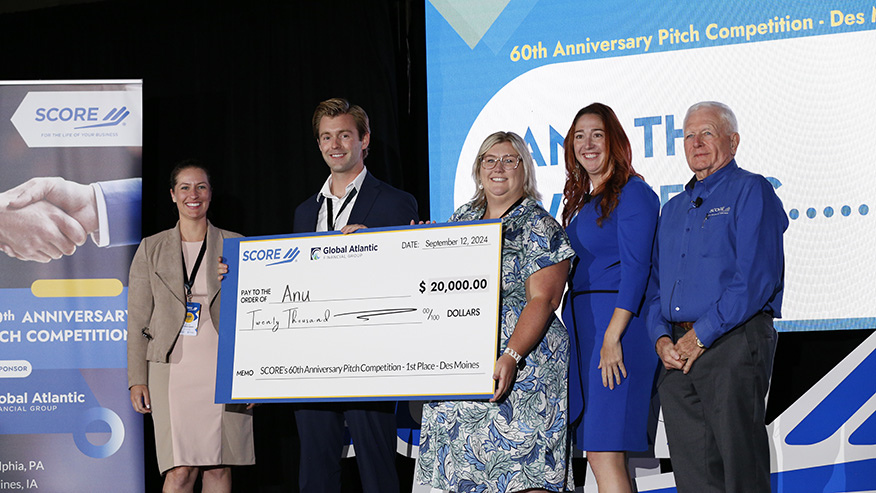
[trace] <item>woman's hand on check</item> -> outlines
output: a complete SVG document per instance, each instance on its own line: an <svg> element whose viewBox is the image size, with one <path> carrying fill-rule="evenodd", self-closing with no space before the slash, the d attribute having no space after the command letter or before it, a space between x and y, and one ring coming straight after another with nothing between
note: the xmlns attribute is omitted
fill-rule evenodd
<svg viewBox="0 0 876 493"><path fill-rule="evenodd" d="M217 269L219 282L224 279L224 275L228 273L229 269L228 264L224 263L224 259L221 255L218 258L218 264Z"/></svg>

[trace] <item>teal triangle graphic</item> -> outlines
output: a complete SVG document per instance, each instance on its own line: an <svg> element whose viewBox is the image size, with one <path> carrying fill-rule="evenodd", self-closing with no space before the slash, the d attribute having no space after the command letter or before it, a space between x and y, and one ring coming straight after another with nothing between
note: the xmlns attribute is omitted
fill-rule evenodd
<svg viewBox="0 0 876 493"><path fill-rule="evenodd" d="M511 0L430 0L430 2L470 48L474 48L486 33Z"/></svg>

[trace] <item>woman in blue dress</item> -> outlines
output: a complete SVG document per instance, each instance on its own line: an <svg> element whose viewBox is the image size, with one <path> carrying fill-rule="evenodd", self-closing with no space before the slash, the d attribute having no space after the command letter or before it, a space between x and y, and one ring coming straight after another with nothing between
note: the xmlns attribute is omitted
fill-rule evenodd
<svg viewBox="0 0 876 493"><path fill-rule="evenodd" d="M488 401L454 401L432 402L424 405L417 473L418 481L438 489L456 492L494 493L563 491L572 487L571 472L567 458L567 382L569 343L567 331L554 313L561 302L573 251L561 226L539 205L532 158L523 139L511 132L498 132L487 137L474 160L473 175L477 188L474 198L454 212L450 222L501 218L503 226L500 341L493 376L497 381L495 395Z"/></svg>
<svg viewBox="0 0 876 493"><path fill-rule="evenodd" d="M570 385L570 414L574 429L573 438L578 448L585 451L600 491L625 492L632 490L626 452L648 450L647 428L650 399L658 366L655 350L648 336L642 310L650 269L650 261L659 210L659 199L632 167L630 143L613 110L601 103L594 103L578 111L564 141L567 176L564 192L563 223L576 254L563 313L563 320L570 333L571 344Z"/></svg>

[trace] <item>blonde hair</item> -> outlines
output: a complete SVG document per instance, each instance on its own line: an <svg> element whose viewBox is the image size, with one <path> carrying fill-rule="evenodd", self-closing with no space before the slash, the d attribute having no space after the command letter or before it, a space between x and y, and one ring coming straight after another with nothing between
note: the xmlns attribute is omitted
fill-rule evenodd
<svg viewBox="0 0 876 493"><path fill-rule="evenodd" d="M542 198L537 189L534 164L532 157L524 140L517 133L499 131L488 136L481 145L472 167L472 177L476 186L475 194L472 199L476 207L482 207L486 205L486 196L481 186L479 174L482 158L495 144L509 142L520 157L524 175L524 195L540 202Z"/></svg>

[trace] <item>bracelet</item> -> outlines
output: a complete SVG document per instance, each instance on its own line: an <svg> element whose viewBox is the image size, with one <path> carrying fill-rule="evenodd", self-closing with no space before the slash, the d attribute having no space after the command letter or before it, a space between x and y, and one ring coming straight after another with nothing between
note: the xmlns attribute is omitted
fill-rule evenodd
<svg viewBox="0 0 876 493"><path fill-rule="evenodd" d="M522 359L522 357L520 354L510 347L506 347L503 353L504 355L508 355L514 358L515 362L519 365Z"/></svg>

